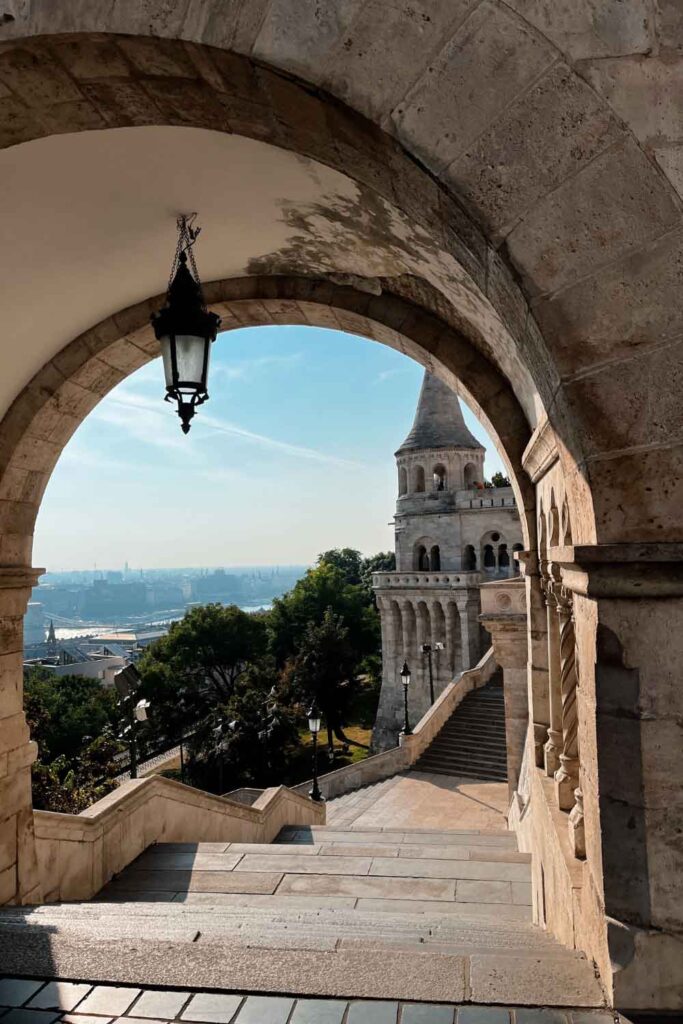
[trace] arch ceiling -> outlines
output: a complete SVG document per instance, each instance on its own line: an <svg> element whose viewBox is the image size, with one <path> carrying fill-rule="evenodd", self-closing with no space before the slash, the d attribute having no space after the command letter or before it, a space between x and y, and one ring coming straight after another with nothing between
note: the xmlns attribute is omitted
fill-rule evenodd
<svg viewBox="0 0 683 1024"><path fill-rule="evenodd" d="M531 425L547 410L578 490L587 480L596 501L594 526L572 513L577 541L679 539L682 444L678 379L683 358L681 284L683 153L680 138L683 22L677 0L580 0L568 5L549 0L417 0L409 4L369 0L322 5L311 0L188 0L174 5L163 2L6 0L0 38L8 41L0 56L0 144L35 146L40 135L134 124L191 124L267 139L321 164L343 170L359 190L352 201L332 202L327 181L321 177L324 205L306 198L303 209L278 196L290 232L286 243L248 266L269 273L293 263L319 264L321 249L330 252L330 230L358 232L340 266L323 270L373 278L393 272L422 279L432 306L440 303L510 380ZM316 90L323 90L370 119L363 128L341 107L326 107ZM57 33L125 33L137 38L67 38ZM633 481L666 479L666 485L633 492ZM304 91L268 67L308 83ZM218 48L178 47L175 38ZM164 264L167 248L159 244L153 254ZM488 247L459 204L486 235ZM227 49L258 62L238 61Z"/></svg>

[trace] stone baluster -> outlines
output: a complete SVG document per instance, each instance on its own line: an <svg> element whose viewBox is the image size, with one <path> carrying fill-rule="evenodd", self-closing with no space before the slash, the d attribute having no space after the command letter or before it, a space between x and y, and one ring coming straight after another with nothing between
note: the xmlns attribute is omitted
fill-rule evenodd
<svg viewBox="0 0 683 1024"><path fill-rule="evenodd" d="M574 793L579 784L579 754L577 688L576 649L571 593L562 588L556 588L556 592L560 627L560 679L562 722L562 751L560 755L560 766L554 776L558 805L562 810L571 811L575 804Z"/></svg>
<svg viewBox="0 0 683 1024"><path fill-rule="evenodd" d="M547 619L548 668L548 688L550 721L547 740L544 746L544 765L547 776L554 777L560 766L560 755L563 748L561 674L560 637L558 615L558 603L555 591L558 585L549 575L543 574L541 584L545 600Z"/></svg>
<svg viewBox="0 0 683 1024"><path fill-rule="evenodd" d="M570 843L573 853L576 858L584 859L586 856L586 847L584 817L583 796L583 792L579 786L574 791L574 797L575 803L569 815L569 831Z"/></svg>

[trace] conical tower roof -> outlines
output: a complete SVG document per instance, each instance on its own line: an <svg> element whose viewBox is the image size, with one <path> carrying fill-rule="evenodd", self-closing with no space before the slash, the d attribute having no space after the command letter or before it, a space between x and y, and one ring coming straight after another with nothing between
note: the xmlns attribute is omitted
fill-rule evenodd
<svg viewBox="0 0 683 1024"><path fill-rule="evenodd" d="M423 381L413 425L409 434L395 454L413 450L450 448L469 449L483 449L483 447L470 432L465 424L457 395L453 390L426 370Z"/></svg>

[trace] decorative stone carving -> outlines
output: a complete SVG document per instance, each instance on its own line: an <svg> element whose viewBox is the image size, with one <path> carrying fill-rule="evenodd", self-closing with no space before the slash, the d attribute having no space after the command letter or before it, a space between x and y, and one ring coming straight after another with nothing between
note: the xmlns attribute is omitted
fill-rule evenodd
<svg viewBox="0 0 683 1024"><path fill-rule="evenodd" d="M572 612L572 597L570 592L563 588L555 588L560 626L560 684L562 715L562 751L560 755L560 767L555 773L556 793L559 807L563 810L570 811L575 803L574 792L579 786L579 758L577 684L575 634Z"/></svg>
<svg viewBox="0 0 683 1024"><path fill-rule="evenodd" d="M574 805L569 815L569 831L570 843L574 856L579 859L585 859L586 855L586 847L584 817L583 802L583 793L579 787L574 792Z"/></svg>
<svg viewBox="0 0 683 1024"><path fill-rule="evenodd" d="M557 585L548 573L544 572L541 577L541 587L544 594L547 616L547 630L550 720L543 752L543 764L547 775L553 777L560 767L560 755L563 747L562 724L562 711L560 685L561 670L560 663L560 650L557 611L558 605L554 589Z"/></svg>

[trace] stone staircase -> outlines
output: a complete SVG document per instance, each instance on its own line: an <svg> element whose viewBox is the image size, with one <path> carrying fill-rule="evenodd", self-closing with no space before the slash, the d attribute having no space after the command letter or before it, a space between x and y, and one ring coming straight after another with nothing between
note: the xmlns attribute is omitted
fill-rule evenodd
<svg viewBox="0 0 683 1024"><path fill-rule="evenodd" d="M341 824L342 809L333 825L285 829L274 844L205 843L161 844L150 847L100 893L98 901L5 909L0 913L0 960L6 973L144 985L201 986L233 991L459 1003L547 1005L586 1007L602 1006L602 993L591 965L579 954L563 947L531 923L531 889L529 856L518 852L513 834L501 831L354 828Z"/></svg>
<svg viewBox="0 0 683 1024"><path fill-rule="evenodd" d="M507 781L507 760L505 730L505 714L502 679L499 670L489 683L469 693L459 705L433 741L414 766L416 770L487 781Z"/></svg>

